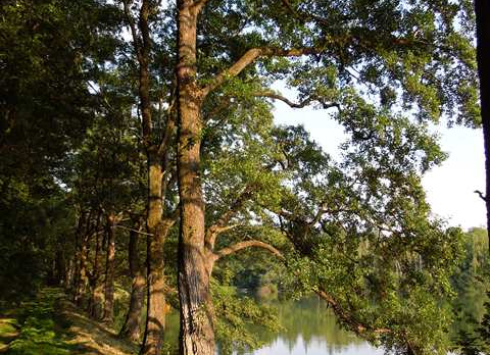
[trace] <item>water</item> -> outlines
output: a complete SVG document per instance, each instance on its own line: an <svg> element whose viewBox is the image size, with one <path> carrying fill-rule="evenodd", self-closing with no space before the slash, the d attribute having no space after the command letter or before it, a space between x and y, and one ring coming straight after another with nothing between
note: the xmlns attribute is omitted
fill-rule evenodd
<svg viewBox="0 0 490 355"><path fill-rule="evenodd" d="M335 317L330 310L326 307L324 302L316 298L312 298L299 301L289 301L276 304L278 311L278 318L281 328L279 332L266 332L263 327L256 327L256 334L264 346L254 351L246 353L246 355L384 355L383 349L374 347L365 341L357 337L352 333L342 329L337 325ZM168 330L166 336L167 342L171 339L177 341L178 329L178 315L174 312L168 316Z"/></svg>
<svg viewBox="0 0 490 355"><path fill-rule="evenodd" d="M283 329L278 333L264 333L259 337L267 344L259 349L248 354L251 355L352 355L356 354L369 355L384 355L383 349L374 347L365 341L356 337L353 333L341 329L337 324L334 316L321 300L314 298L295 302L280 303L278 317Z"/></svg>

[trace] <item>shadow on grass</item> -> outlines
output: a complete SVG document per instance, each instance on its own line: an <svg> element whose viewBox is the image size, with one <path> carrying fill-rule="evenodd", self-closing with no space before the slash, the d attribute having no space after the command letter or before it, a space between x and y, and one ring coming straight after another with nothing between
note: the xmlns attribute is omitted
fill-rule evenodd
<svg viewBox="0 0 490 355"><path fill-rule="evenodd" d="M118 337L111 329L89 318L69 300L62 290L53 288L48 288L41 291L36 299L29 302L23 302L19 308L9 310L12 314L8 317L0 317L0 353L15 355L53 355L76 354L111 355L125 355L136 354L138 349L136 345Z"/></svg>
<svg viewBox="0 0 490 355"><path fill-rule="evenodd" d="M62 318L69 322L70 326L67 332L70 338L68 343L77 345L78 349L74 354L84 354L123 355L136 354L138 351L138 347L130 342L117 336L117 334L109 328L104 325L89 318L70 302L65 299L59 301Z"/></svg>
<svg viewBox="0 0 490 355"><path fill-rule="evenodd" d="M55 304L63 295L58 289L46 289L41 292L36 300L22 303L21 308L17 310L19 316L18 323L21 324L21 328L16 339L9 344L7 354L18 355L33 355L37 354L54 355L73 354L76 349L73 345L67 344L62 333L63 328L68 324L58 323L55 316Z"/></svg>

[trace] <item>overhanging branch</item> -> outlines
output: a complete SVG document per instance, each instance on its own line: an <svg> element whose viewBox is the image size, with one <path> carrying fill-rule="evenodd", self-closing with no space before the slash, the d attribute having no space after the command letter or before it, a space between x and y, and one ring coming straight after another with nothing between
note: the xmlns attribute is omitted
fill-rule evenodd
<svg viewBox="0 0 490 355"><path fill-rule="evenodd" d="M217 260L223 257L237 252L244 249L252 247L261 248L266 250L280 259L283 260L285 259L282 253L278 249L271 245L267 243L257 240L246 240L248 241L243 241L224 248L215 253Z"/></svg>
<svg viewBox="0 0 490 355"><path fill-rule="evenodd" d="M335 107L340 110L340 104L333 102L327 102L323 101L320 97L313 95L297 103L296 103L281 95L277 94L273 92L259 92L252 95L258 97L265 97L284 102L286 104L292 108L303 108L309 105L314 102L318 102L322 107L324 109Z"/></svg>

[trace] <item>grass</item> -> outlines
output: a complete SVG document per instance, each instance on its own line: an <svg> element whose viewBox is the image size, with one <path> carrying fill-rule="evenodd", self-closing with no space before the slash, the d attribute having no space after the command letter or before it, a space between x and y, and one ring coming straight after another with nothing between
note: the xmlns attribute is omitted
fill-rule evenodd
<svg viewBox="0 0 490 355"><path fill-rule="evenodd" d="M23 302L20 307L1 313L9 316L0 316L0 353L5 353L11 355L54 355L77 354L114 355L128 355L137 353L138 346L118 337L115 331L105 325L91 319L81 310L74 305L60 289L46 288L40 292L37 298L28 302Z"/></svg>
<svg viewBox="0 0 490 355"><path fill-rule="evenodd" d="M2 317L0 320L0 353L5 352L8 348L9 343L15 339L19 334L18 327L18 323L16 319L12 318Z"/></svg>
<svg viewBox="0 0 490 355"><path fill-rule="evenodd" d="M10 343L8 353L14 355L35 355L39 354L52 355L57 355L72 354L76 348L72 345L67 343L67 337L64 333L70 325L58 318L55 310L56 304L63 295L58 289L44 289L38 296L36 300L23 303L22 307L19 311L19 321L22 325L17 338Z"/></svg>

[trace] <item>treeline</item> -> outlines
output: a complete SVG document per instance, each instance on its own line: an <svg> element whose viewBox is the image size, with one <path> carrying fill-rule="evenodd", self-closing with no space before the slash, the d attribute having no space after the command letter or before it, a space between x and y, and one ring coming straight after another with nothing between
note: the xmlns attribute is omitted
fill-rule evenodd
<svg viewBox="0 0 490 355"><path fill-rule="evenodd" d="M165 344L166 314L171 306L180 311L179 354L215 354L217 339L222 353L254 346L253 335L243 332L248 322L274 327L271 313L237 292L237 280L247 276L245 265L281 270L283 288L293 297L314 293L332 309L342 326L390 351L410 354L443 353L452 345L447 331L453 314L450 300L454 293L451 278L464 254L462 231L449 227L432 215L421 184L421 175L447 157L426 125L447 116L452 124L480 125L473 39L473 12L470 2L422 1L233 1L182 0L166 3L151 0L131 1L9 0L2 2L0 22L0 236L0 298L15 303L47 284L64 286L92 317L110 324L114 322L118 286L131 291L120 335L141 343L141 354L160 354ZM309 136L302 126L276 126L273 121L273 102L281 102L295 108L315 106L343 126L347 136L339 162L332 159ZM270 87L277 82L294 89L297 98L287 97Z"/></svg>

